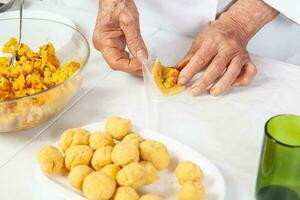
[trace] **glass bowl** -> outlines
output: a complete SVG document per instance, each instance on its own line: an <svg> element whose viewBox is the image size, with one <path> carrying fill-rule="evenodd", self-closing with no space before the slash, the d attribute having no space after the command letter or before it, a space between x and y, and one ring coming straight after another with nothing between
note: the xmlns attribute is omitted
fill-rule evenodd
<svg viewBox="0 0 300 200"><path fill-rule="evenodd" d="M27 44L32 50L37 51L39 47L49 42L53 44L56 50L56 54L61 64L62 64L68 61L75 61L80 63L81 65L80 69L63 82L52 88L33 95L10 100L0 101L0 132L4 132L19 131L25 129L34 127L48 120L64 110L64 109L76 95L80 89L83 81L83 77L84 69L90 54L90 47L88 41L82 33L69 25L54 21L49 20L25 18L23 22L23 26L22 43ZM0 44L0 50L3 46L12 36L18 38L19 19L2 19L0 22L1 31ZM8 55L0 55L0 57Z"/></svg>

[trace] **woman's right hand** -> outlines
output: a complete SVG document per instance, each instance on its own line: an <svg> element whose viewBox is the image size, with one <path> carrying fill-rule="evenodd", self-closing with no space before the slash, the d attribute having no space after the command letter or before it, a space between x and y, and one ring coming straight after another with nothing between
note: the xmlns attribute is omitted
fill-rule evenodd
<svg viewBox="0 0 300 200"><path fill-rule="evenodd" d="M93 41L94 47L100 51L107 62L113 70L118 70L134 74L138 76L142 76L142 67L140 61L146 59L148 55L146 47L140 32L139 15L137 8L133 0L99 0L99 10L93 36ZM125 51L127 46L128 48L133 57L133 58L130 57L129 52Z"/></svg>

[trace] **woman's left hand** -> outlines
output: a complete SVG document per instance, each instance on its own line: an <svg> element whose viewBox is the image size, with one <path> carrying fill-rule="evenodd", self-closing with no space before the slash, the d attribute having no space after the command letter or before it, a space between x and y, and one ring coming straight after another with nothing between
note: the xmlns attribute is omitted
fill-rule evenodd
<svg viewBox="0 0 300 200"><path fill-rule="evenodd" d="M256 68L250 59L247 51L245 42L240 36L242 33L233 25L229 24L222 24L217 21L208 24L195 40L191 48L188 53L179 65L179 68L183 68L179 77L179 84L184 85L192 79L194 75L205 68L203 75L191 86L191 94L194 96L201 94L207 89L209 89L211 95L218 95L230 88L232 84L239 85L247 85L254 77L256 73Z"/></svg>
<svg viewBox="0 0 300 200"><path fill-rule="evenodd" d="M239 0L226 12L217 20L209 23L194 41L191 48L183 59L178 65L178 69L182 69L179 76L178 82L180 85L184 85L190 82L191 80L199 71L204 70L204 72L200 78L191 86L191 95L196 96L202 93L208 89L210 94L215 96L221 94L227 90L233 85L240 86L248 85L255 76L257 71L256 67L251 61L248 53L246 49L247 43L258 30L278 15L278 12L260 0Z"/></svg>

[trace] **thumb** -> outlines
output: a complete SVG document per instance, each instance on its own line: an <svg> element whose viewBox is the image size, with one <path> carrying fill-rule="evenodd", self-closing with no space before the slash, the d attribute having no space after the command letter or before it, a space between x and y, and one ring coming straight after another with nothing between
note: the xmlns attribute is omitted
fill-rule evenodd
<svg viewBox="0 0 300 200"><path fill-rule="evenodd" d="M148 54L146 46L141 35L139 21L138 16L134 16L130 13L121 13L120 16L120 26L124 33L125 37L125 41L129 50L133 56L142 61L146 60L148 56Z"/></svg>

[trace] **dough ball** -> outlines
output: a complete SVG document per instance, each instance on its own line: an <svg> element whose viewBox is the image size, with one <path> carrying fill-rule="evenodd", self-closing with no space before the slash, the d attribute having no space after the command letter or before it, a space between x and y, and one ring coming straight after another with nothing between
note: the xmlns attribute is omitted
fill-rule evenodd
<svg viewBox="0 0 300 200"><path fill-rule="evenodd" d="M100 147L108 146L112 146L113 147L115 145L112 137L110 134L101 132L95 132L90 135L89 142L90 147L94 150L95 150Z"/></svg>
<svg viewBox="0 0 300 200"><path fill-rule="evenodd" d="M132 188L130 187L122 186L117 189L115 194L113 200L139 200L139 196L136 191Z"/></svg>
<svg viewBox="0 0 300 200"><path fill-rule="evenodd" d="M61 135L59 143L60 143L60 149L64 152L70 147L77 145L87 145L89 144L89 140L90 134L87 130L80 128L72 128L74 129L69 129L63 132L63 134Z"/></svg>
<svg viewBox="0 0 300 200"><path fill-rule="evenodd" d="M69 183L74 187L80 190L82 189L82 185L84 180L89 174L93 172L93 171L89 166L85 165L80 165L75 167L71 170L71 171L68 176Z"/></svg>
<svg viewBox="0 0 300 200"><path fill-rule="evenodd" d="M145 169L141 164L137 163L132 163L122 168L117 175L117 181L119 185L123 186L127 186L137 189L145 184L145 173L146 175Z"/></svg>
<svg viewBox="0 0 300 200"><path fill-rule="evenodd" d="M121 142L117 144L116 144L112 152L112 160L114 164L122 166L128 165L130 163L139 161L139 148L132 142Z"/></svg>
<svg viewBox="0 0 300 200"><path fill-rule="evenodd" d="M152 140L149 140L142 142L140 145L141 158L146 161L150 161L158 170L162 170L168 167L168 166L170 162L170 157L167 149L164 144L161 143L157 141Z"/></svg>
<svg viewBox="0 0 300 200"><path fill-rule="evenodd" d="M175 171L178 182L182 185L183 184L186 182L191 181L198 181L202 182L203 180L204 175L203 172L197 165L190 161L181 161L177 166Z"/></svg>
<svg viewBox="0 0 300 200"><path fill-rule="evenodd" d="M144 195L139 199L142 200L162 200L159 196L153 195L152 195L146 194L148 195Z"/></svg>
<svg viewBox="0 0 300 200"><path fill-rule="evenodd" d="M87 198L89 200L109 200L113 195L116 189L116 181L107 175L100 172L92 172L92 173L88 175L85 179L83 183L82 189L83 193Z"/></svg>
<svg viewBox="0 0 300 200"><path fill-rule="evenodd" d="M117 175L121 168L117 165L113 164L110 164L105 166L99 171L111 177L115 180L116 180Z"/></svg>
<svg viewBox="0 0 300 200"><path fill-rule="evenodd" d="M68 170L72 170L75 166L82 165L89 165L92 157L93 156L93 152L91 148L89 146L85 145L76 145L78 146L73 146L67 149L65 153L65 163L66 167Z"/></svg>
<svg viewBox="0 0 300 200"><path fill-rule="evenodd" d="M205 193L204 186L198 181L196 182L190 181L185 183L181 186L181 187L178 192L178 200L204 200L205 198Z"/></svg>
<svg viewBox="0 0 300 200"><path fill-rule="evenodd" d="M132 128L132 125L130 120L125 119L118 117L114 117L116 116L112 117L111 117L106 121L105 126L105 132L106 132L112 135L113 138L117 140L122 140L127 134L131 132Z"/></svg>
<svg viewBox="0 0 300 200"><path fill-rule="evenodd" d="M38 152L37 159L38 157L38 161L43 171L48 174L55 174L64 172L65 167L64 166L64 159L62 153L55 147L51 145L49 145L44 147Z"/></svg>
<svg viewBox="0 0 300 200"><path fill-rule="evenodd" d="M146 161L143 161L139 163L145 168L145 185L148 185L153 183L157 180L159 179L158 171L157 170L151 162Z"/></svg>
<svg viewBox="0 0 300 200"><path fill-rule="evenodd" d="M92 159L91 163L92 167L96 170L99 170L104 166L108 164L112 163L111 156L111 152L112 154L113 147L109 146L104 146L99 148L95 151L93 156Z"/></svg>
<svg viewBox="0 0 300 200"><path fill-rule="evenodd" d="M127 142L129 141L134 142L135 145L139 146L140 144L143 140L143 138L137 133L131 133L127 135L123 138L122 142L123 140L123 142Z"/></svg>

